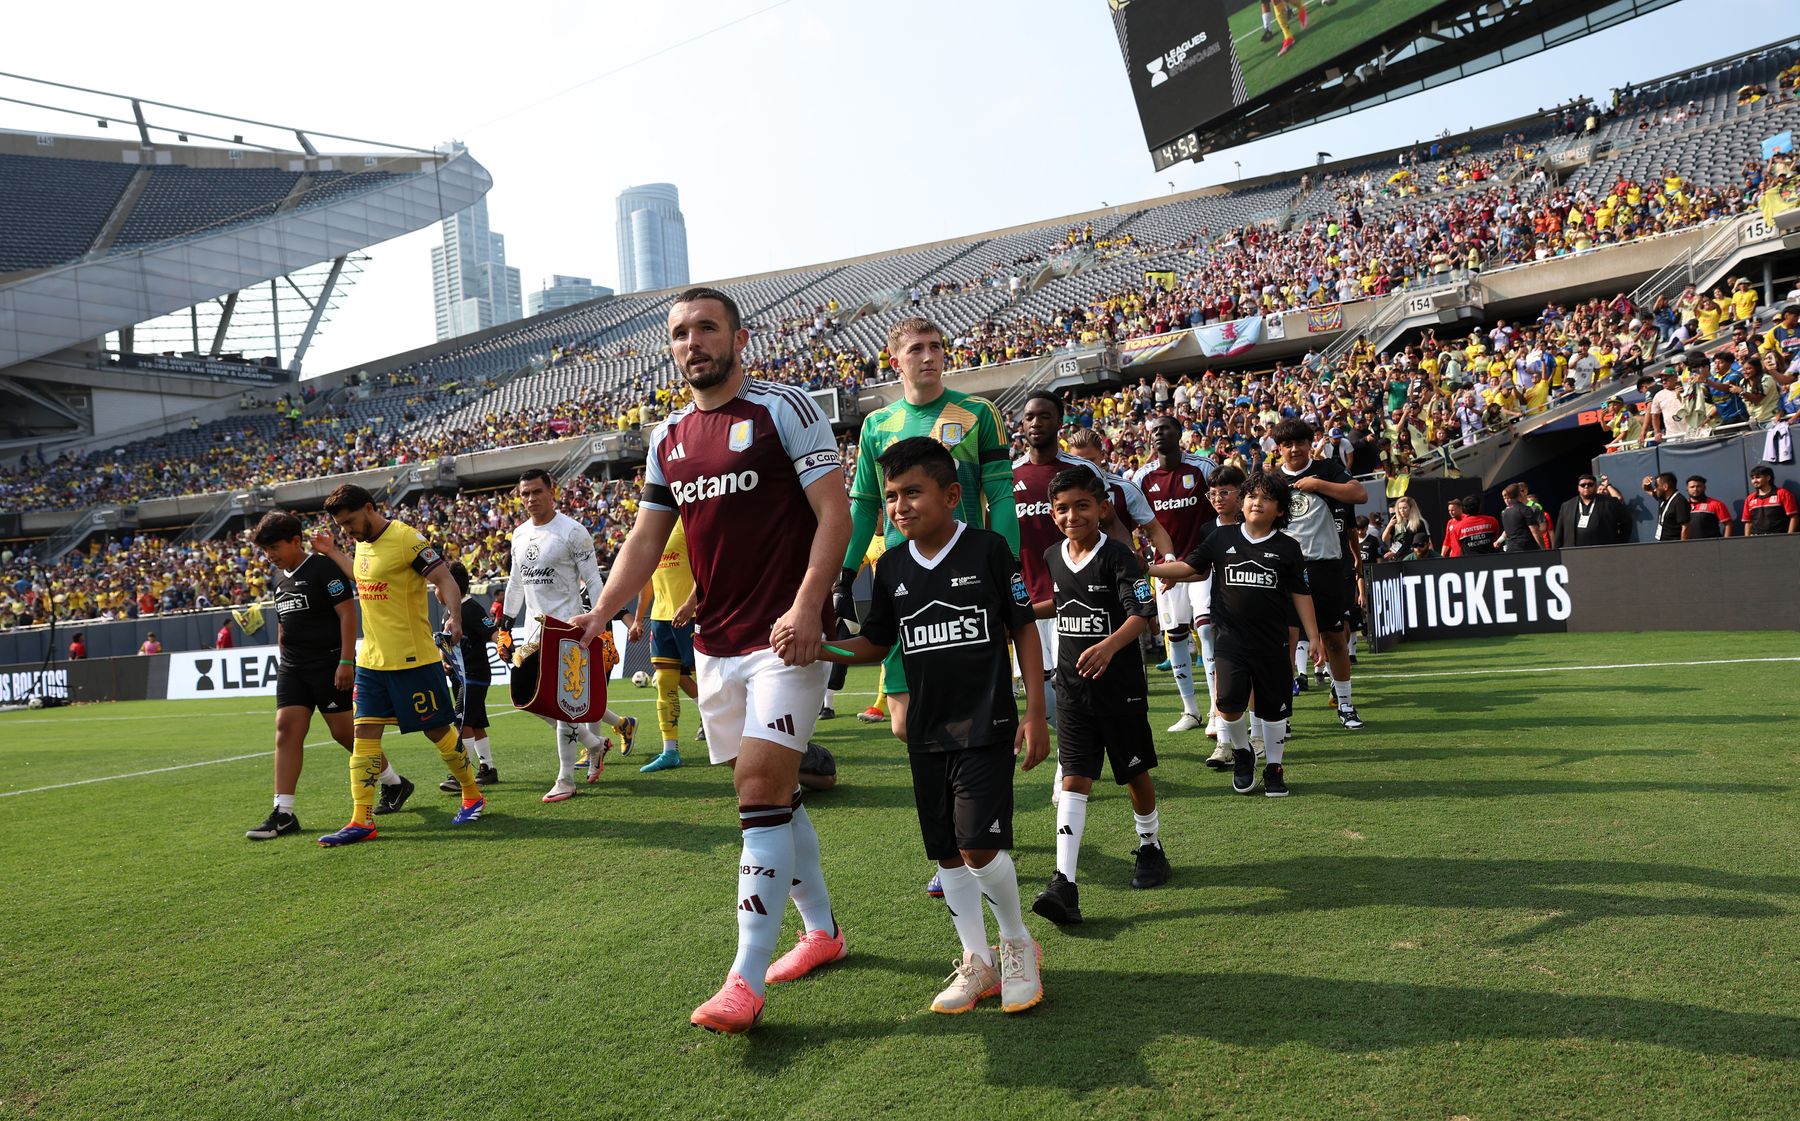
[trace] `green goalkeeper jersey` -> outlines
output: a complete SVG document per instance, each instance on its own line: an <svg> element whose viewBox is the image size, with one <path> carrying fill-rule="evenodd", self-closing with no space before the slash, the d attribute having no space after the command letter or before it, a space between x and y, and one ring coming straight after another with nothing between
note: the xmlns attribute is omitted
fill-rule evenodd
<svg viewBox="0 0 1800 1121"><path fill-rule="evenodd" d="M876 458L898 440L927 435L945 446L955 461L963 496L956 517L967 525L984 526L1004 536L1016 557L1019 546L1017 514L1013 501L1010 446L997 410L987 399L948 389L928 405L914 406L903 398L866 416L862 425L855 471L850 491L854 526L844 568L859 568L877 525L885 526L884 540L890 548L905 539L884 519L884 479Z"/></svg>

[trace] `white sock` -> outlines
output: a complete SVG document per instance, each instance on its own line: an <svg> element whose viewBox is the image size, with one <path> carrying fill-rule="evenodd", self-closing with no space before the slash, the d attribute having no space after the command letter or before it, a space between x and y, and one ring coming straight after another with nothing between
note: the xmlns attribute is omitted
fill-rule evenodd
<svg viewBox="0 0 1800 1121"><path fill-rule="evenodd" d="M1140 845L1150 845L1160 848L1160 843L1158 839L1159 825L1159 813L1154 807L1148 815L1141 815L1134 813L1134 822Z"/></svg>
<svg viewBox="0 0 1800 1121"><path fill-rule="evenodd" d="M1056 870L1060 872L1071 882L1075 882L1079 849L1087 813L1088 795L1064 790L1058 807L1056 842Z"/></svg>
<svg viewBox="0 0 1800 1121"><path fill-rule="evenodd" d="M838 933L821 865L819 838L800 799L800 791L797 787L794 797L792 826L794 857L790 894L807 931L821 930L831 934Z"/></svg>
<svg viewBox="0 0 1800 1121"><path fill-rule="evenodd" d="M1008 852L1000 850L984 869L969 868L993 912L1003 939L1027 939L1031 937L1024 923L1015 866Z"/></svg>
<svg viewBox="0 0 1800 1121"><path fill-rule="evenodd" d="M1198 717L1199 714L1196 703L1191 660L1191 645L1189 639L1171 640L1169 652L1171 663L1171 671L1182 702L1184 713Z"/></svg>
<svg viewBox="0 0 1800 1121"><path fill-rule="evenodd" d="M835 690L827 689L824 694L823 708L834 708Z"/></svg>
<svg viewBox="0 0 1800 1121"><path fill-rule="evenodd" d="M570 737L563 734L563 729L570 729L574 741L591 750L600 746L603 741L603 737L595 733L587 723L558 722L559 744Z"/></svg>
<svg viewBox="0 0 1800 1121"><path fill-rule="evenodd" d="M1262 28L1266 31L1271 28L1271 12L1267 8L1261 11Z"/></svg>
<svg viewBox="0 0 1800 1121"><path fill-rule="evenodd" d="M1059 805L1062 795L1063 770L1061 765L1058 761L1054 768L1051 801L1053 806Z"/></svg>
<svg viewBox="0 0 1800 1121"><path fill-rule="evenodd" d="M1214 636L1213 626L1210 622L1199 626L1199 645L1208 699L1207 711L1211 714L1216 708Z"/></svg>
<svg viewBox="0 0 1800 1121"><path fill-rule="evenodd" d="M1352 682L1348 678L1340 680L1333 675L1332 682L1332 690L1338 707L1352 707Z"/></svg>
<svg viewBox="0 0 1800 1121"><path fill-rule="evenodd" d="M609 708L602 715L602 720L608 725L618 729L624 722L624 718Z"/></svg>
<svg viewBox="0 0 1800 1121"><path fill-rule="evenodd" d="M1263 740L1266 762L1272 764L1282 764L1288 722L1284 719L1264 722Z"/></svg>
<svg viewBox="0 0 1800 1121"><path fill-rule="evenodd" d="M294 810L295 794L288 794L275 794L274 799L274 810L291 814Z"/></svg>
<svg viewBox="0 0 1800 1121"><path fill-rule="evenodd" d="M581 725L559 724L556 744L559 763L558 782L573 782L573 775L581 744L577 736L564 731L565 728L578 729Z"/></svg>
<svg viewBox="0 0 1800 1121"><path fill-rule="evenodd" d="M1307 671L1309 661L1310 645L1307 640L1302 639L1297 644L1295 654L1295 675L1304 676Z"/></svg>
<svg viewBox="0 0 1800 1121"><path fill-rule="evenodd" d="M664 739L662 742L662 751L667 752L679 752L679 741L674 739Z"/></svg>
<svg viewBox="0 0 1800 1121"><path fill-rule="evenodd" d="M757 825L744 829L737 884L738 949L731 967L758 996L764 992L767 969L776 949L791 883L794 859L794 843L790 809L786 806L740 806L740 824L750 824L764 819L777 822L772 825Z"/></svg>
<svg viewBox="0 0 1800 1121"><path fill-rule="evenodd" d="M480 763L491 767L493 763L491 751L491 740L487 735L485 733L478 738L471 739L466 742L476 753Z"/></svg>
<svg viewBox="0 0 1800 1121"><path fill-rule="evenodd" d="M1219 724L1219 742L1234 751L1239 749L1251 750L1248 738L1248 714L1241 714L1236 720L1227 720L1221 717ZM1265 748L1267 743L1265 738Z"/></svg>
<svg viewBox="0 0 1800 1121"><path fill-rule="evenodd" d="M965 953L993 965L992 953L986 935L985 916L982 906L982 889L971 869L965 865L956 867L939 867L938 875L944 894L944 902L951 915L956 932Z"/></svg>
<svg viewBox="0 0 1800 1121"><path fill-rule="evenodd" d="M380 784L384 786L400 785L403 780L390 762L379 777Z"/></svg>
<svg viewBox="0 0 1800 1121"><path fill-rule="evenodd" d="M1358 632L1352 630L1349 636L1348 643L1350 656L1355 656L1357 652L1357 647L1359 636Z"/></svg>

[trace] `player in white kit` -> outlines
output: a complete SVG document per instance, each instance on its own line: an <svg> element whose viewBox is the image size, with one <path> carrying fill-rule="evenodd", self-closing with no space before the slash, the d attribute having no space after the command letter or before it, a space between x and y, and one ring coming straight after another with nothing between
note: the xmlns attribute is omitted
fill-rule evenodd
<svg viewBox="0 0 1800 1121"><path fill-rule="evenodd" d="M543 614L568 622L599 596L603 583L597 564L591 535L580 523L557 509L555 483L543 469L530 469L521 475L517 490L530 518L513 530L511 541L511 568L504 598L502 627L510 628L516 620L525 627L524 643L528 647L541 639ZM586 723L556 722L543 718L557 730L558 778L542 800L557 803L575 795L574 775L582 748L588 751L588 782L598 781L610 743ZM636 717L621 717L609 708L602 719L619 733L622 754L629 754L637 727Z"/></svg>

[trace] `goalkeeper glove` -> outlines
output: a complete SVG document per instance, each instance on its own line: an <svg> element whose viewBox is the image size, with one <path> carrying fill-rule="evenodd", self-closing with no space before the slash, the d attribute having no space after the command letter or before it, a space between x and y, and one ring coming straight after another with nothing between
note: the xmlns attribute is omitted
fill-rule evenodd
<svg viewBox="0 0 1800 1121"><path fill-rule="evenodd" d="M857 573L855 569L844 568L834 589L833 600L833 612L853 636L861 631L853 595L853 587Z"/></svg>

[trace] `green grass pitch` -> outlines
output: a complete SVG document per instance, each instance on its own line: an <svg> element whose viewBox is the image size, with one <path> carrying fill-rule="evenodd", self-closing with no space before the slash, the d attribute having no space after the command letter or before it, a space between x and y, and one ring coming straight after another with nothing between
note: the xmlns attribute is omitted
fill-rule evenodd
<svg viewBox="0 0 1800 1121"><path fill-rule="evenodd" d="M1254 0L1230 15L1229 26L1239 59L1247 96L1252 98L1323 66L1329 60L1367 40L1378 38L1386 28L1408 20L1431 7L1434 0L1338 0L1333 5L1314 0L1307 4L1308 28L1299 31L1296 17L1292 26L1296 31L1296 45L1284 56L1277 55L1282 44L1278 26L1269 42L1262 42L1261 0Z"/></svg>
<svg viewBox="0 0 1800 1121"><path fill-rule="evenodd" d="M436 753L417 736L392 751L421 789L374 843L328 852L309 841L346 817L346 758L329 742L310 749L298 807L308 835L255 845L240 837L267 810L271 711L255 701L146 703L0 715L0 1118L960 1118L1775 1118L1800 1110L1800 719L1795 700L1800 641L1794 634L1557 636L1425 645L1362 659L1356 687L1367 730L1339 731L1318 691L1301 696L1286 801L1239 797L1200 763L1208 741L1160 734L1177 713L1173 687L1159 674L1153 691L1165 836L1176 878L1161 891L1130 891L1128 802L1108 783L1091 804L1081 874L1086 925L1061 932L1027 916L1044 947L1045 1005L1022 1016L927 1011L956 947L942 904L929 900L904 756L886 734L849 719L867 694L846 696L820 736L838 755L844 785L810 800L851 957L812 978L772 989L764 1026L747 1037L720 1038L689 1027L686 1014L719 983L734 948L735 820L727 773L700 765L651 776L616 758L601 784L558 806L538 802L554 771L550 734L529 717L500 716L493 736L502 775L485 822L452 831ZM1027 899L1051 872L1053 819L1044 770L1018 779L1017 858ZM616 695L650 725L650 693L625 687Z"/></svg>

